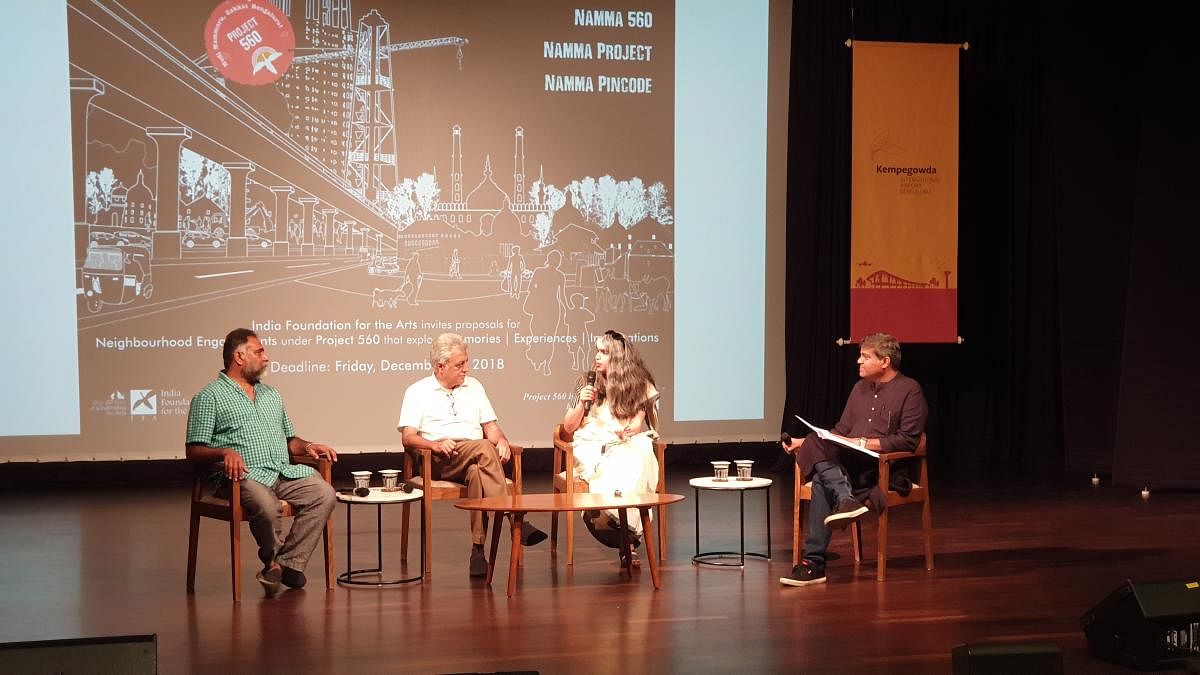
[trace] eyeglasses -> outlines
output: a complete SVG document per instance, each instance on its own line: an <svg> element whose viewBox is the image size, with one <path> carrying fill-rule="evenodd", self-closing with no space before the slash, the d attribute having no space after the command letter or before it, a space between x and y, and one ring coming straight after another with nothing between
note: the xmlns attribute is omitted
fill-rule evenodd
<svg viewBox="0 0 1200 675"><path fill-rule="evenodd" d="M624 345L625 343L625 337L620 333L616 331L610 329L605 331L604 335L608 336L613 339L619 341Z"/></svg>
<svg viewBox="0 0 1200 675"><path fill-rule="evenodd" d="M449 411L451 416L457 416L456 403L453 391L449 392L445 392L449 402Z"/></svg>

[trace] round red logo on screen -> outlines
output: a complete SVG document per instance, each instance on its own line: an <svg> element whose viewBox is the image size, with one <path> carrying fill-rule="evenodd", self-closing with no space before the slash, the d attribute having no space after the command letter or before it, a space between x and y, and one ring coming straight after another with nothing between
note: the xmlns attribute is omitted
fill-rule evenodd
<svg viewBox="0 0 1200 675"><path fill-rule="evenodd" d="M295 44L295 34L288 19L273 5L263 0L224 0L212 13L207 21L204 34L207 53L211 63L223 77L245 85L266 85L278 80L291 65Z"/></svg>

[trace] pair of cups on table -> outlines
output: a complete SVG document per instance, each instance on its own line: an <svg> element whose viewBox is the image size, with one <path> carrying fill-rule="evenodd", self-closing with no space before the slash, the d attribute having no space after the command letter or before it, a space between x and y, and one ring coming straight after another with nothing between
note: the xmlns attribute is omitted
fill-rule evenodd
<svg viewBox="0 0 1200 675"><path fill-rule="evenodd" d="M400 490L399 480L400 470L392 469L385 469L378 472L382 477L383 481L383 490L389 492ZM356 489L360 488L369 489L371 479L372 471L364 470L358 471L351 471Z"/></svg>
<svg viewBox="0 0 1200 675"><path fill-rule="evenodd" d="M732 463L736 465L736 479L747 481L752 479L751 468L754 460L736 460ZM711 461L714 469L714 481L725 481L729 480L729 475L730 461Z"/></svg>

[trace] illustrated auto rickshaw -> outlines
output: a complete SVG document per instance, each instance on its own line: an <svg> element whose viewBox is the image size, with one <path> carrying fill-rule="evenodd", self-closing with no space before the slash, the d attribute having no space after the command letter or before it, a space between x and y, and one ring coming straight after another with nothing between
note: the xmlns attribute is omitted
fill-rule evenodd
<svg viewBox="0 0 1200 675"><path fill-rule="evenodd" d="M88 312L96 313L105 305L123 305L131 303L140 297L147 300L153 296L153 287L149 251L145 246L92 246L88 250L82 270L82 290Z"/></svg>

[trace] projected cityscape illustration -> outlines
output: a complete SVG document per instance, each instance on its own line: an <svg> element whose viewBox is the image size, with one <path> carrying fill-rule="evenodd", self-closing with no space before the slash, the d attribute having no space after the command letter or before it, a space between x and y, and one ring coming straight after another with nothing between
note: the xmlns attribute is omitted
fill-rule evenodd
<svg viewBox="0 0 1200 675"><path fill-rule="evenodd" d="M586 352L598 317L671 312L674 245L669 177L608 173L601 158L587 175L564 174L557 156L574 148L539 140L539 124L516 119L507 138L474 136L446 104L441 154L417 157L405 150L415 129L404 122L411 94L397 86L396 74L413 54L430 52L422 63L439 69L427 81L452 81L468 69L490 67L470 60L478 35L460 34L395 36L388 8L355 7L348 1L273 3L296 28L297 48L289 69L274 84L252 90L227 82L177 26L168 31L133 2L70 3L71 87L75 128L76 237L81 331L134 322L163 313L242 295L300 306L330 304L356 308L356 317L397 323L428 319L433 307L453 305L469 315L498 308L521 321L521 335L575 337L572 341L549 339L526 350L529 369L548 375L558 369L582 370L590 366ZM552 131L585 134L566 125Z"/></svg>

